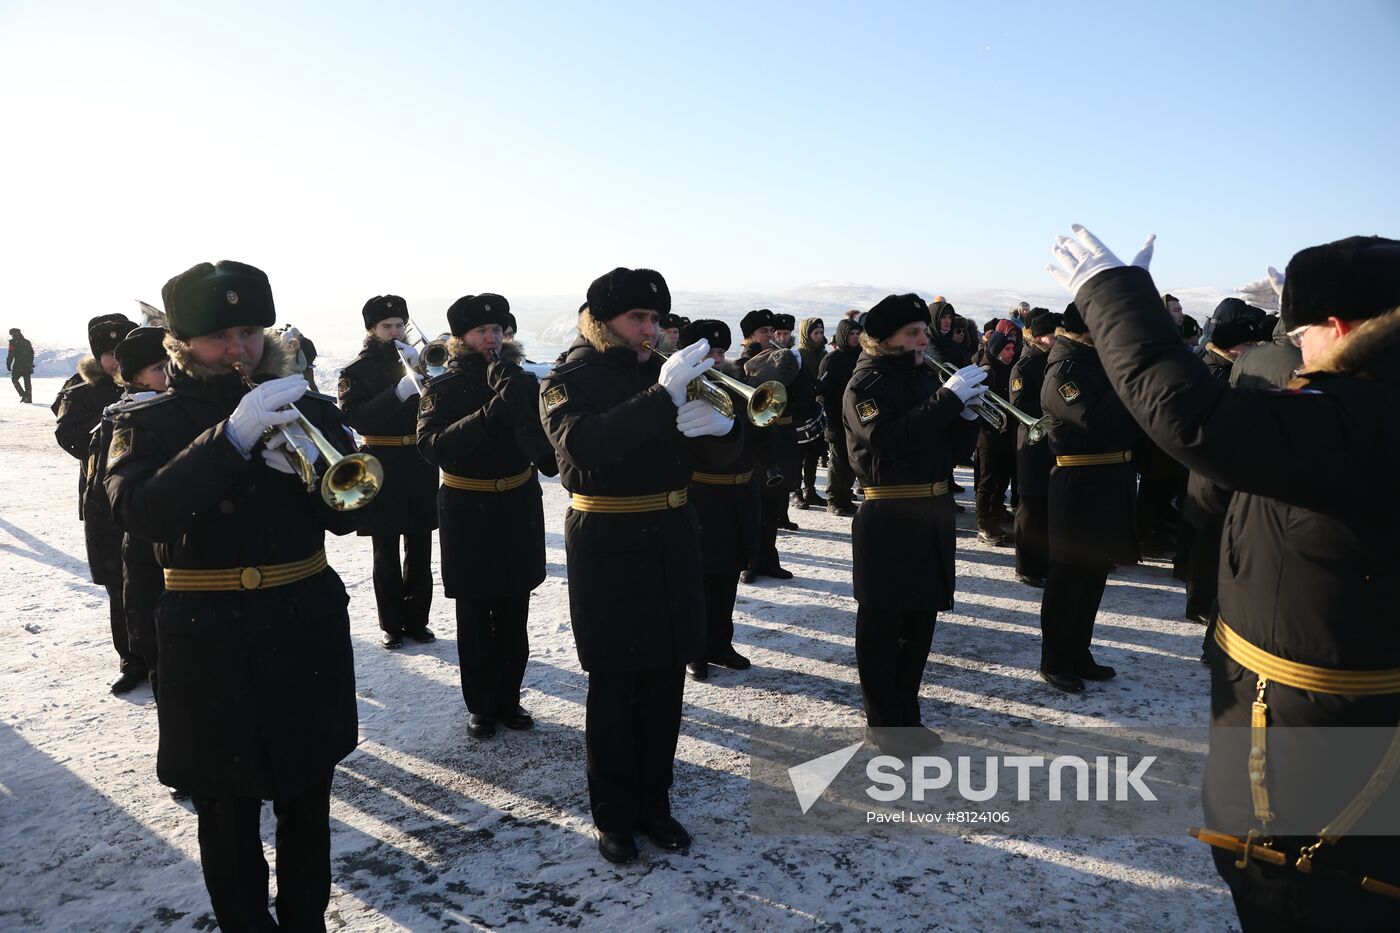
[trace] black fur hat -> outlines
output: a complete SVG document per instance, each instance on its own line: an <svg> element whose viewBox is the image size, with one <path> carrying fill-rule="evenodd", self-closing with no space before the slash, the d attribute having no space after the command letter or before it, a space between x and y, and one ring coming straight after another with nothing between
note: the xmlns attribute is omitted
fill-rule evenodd
<svg viewBox="0 0 1400 933"><path fill-rule="evenodd" d="M773 313L767 309L750 310L740 321L740 328L742 336L747 339L757 330L762 327L775 328Z"/></svg>
<svg viewBox="0 0 1400 933"><path fill-rule="evenodd" d="M98 324L101 323L130 320L125 314L119 313L108 313L88 319L87 328L89 331Z"/></svg>
<svg viewBox="0 0 1400 933"><path fill-rule="evenodd" d="M1060 325L1067 333L1080 334L1088 333L1088 329L1075 303L1071 302L1065 307Z"/></svg>
<svg viewBox="0 0 1400 933"><path fill-rule="evenodd" d="M1032 336L1039 337L1053 334L1056 328L1062 325L1062 315L1043 309L1036 309L1043 311L1039 314L1033 313L1028 322L1028 328Z"/></svg>
<svg viewBox="0 0 1400 933"><path fill-rule="evenodd" d="M677 348L683 348L691 345L702 339L708 340L711 349L728 350L732 344L732 336L729 326L722 321L702 319L681 327Z"/></svg>
<svg viewBox="0 0 1400 933"><path fill-rule="evenodd" d="M408 314L406 302L400 296L392 295L385 295L372 298L364 304L362 313L366 330L372 330L380 321L390 318L397 317L403 319L407 324Z"/></svg>
<svg viewBox="0 0 1400 933"><path fill-rule="evenodd" d="M508 301L502 296L494 293L485 293L478 295L470 295L457 299L448 310L447 317L450 333L454 336L460 336L475 327L493 324L501 326L503 330L511 320Z"/></svg>
<svg viewBox="0 0 1400 933"><path fill-rule="evenodd" d="M775 330L793 331L796 326L796 320L793 315L784 313L775 313L773 316L773 321L772 325Z"/></svg>
<svg viewBox="0 0 1400 933"><path fill-rule="evenodd" d="M654 270L619 267L591 282L587 294L587 311L595 320L604 321L636 309L650 310L662 315L669 313L671 306L671 295L664 277Z"/></svg>
<svg viewBox="0 0 1400 933"><path fill-rule="evenodd" d="M268 327L275 323L276 315L270 284L266 274L255 267L238 262L225 260L216 264L200 263L169 280L161 291L171 333L182 340L202 336L231 327L242 326Z"/></svg>
<svg viewBox="0 0 1400 933"><path fill-rule="evenodd" d="M117 321L110 321L97 323L90 328L88 334L90 348L93 356L99 358L106 353L113 352L117 346L129 333L137 328L137 324L125 319Z"/></svg>
<svg viewBox="0 0 1400 933"><path fill-rule="evenodd" d="M920 321L929 326L932 322L928 306L917 294L888 295L869 310L864 318L864 332L874 339L883 340L889 337L908 324Z"/></svg>
<svg viewBox="0 0 1400 933"><path fill-rule="evenodd" d="M680 316L668 313L661 316L660 326L663 330L672 328L679 329L683 326Z"/></svg>
<svg viewBox="0 0 1400 933"><path fill-rule="evenodd" d="M1289 331L1308 324L1321 323L1334 316L1344 320L1356 320L1374 317L1400 306L1400 241L1374 236L1355 236L1305 249L1294 255L1287 266L1281 306L1284 325Z"/></svg>
<svg viewBox="0 0 1400 933"><path fill-rule="evenodd" d="M141 326L133 329L117 344L114 350L122 379L127 382L132 382L141 371L154 364L162 362L169 357L163 343L167 332L164 328L151 326Z"/></svg>

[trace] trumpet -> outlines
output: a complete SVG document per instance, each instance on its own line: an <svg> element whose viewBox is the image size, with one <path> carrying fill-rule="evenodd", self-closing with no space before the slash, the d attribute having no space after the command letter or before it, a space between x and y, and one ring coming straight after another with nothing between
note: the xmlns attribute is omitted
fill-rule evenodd
<svg viewBox="0 0 1400 933"><path fill-rule="evenodd" d="M787 389L774 379L755 387L750 386L719 371L713 369L691 381L687 389L687 400L700 399L730 419L735 416L734 406L726 388L738 394L746 400L746 414L749 421L757 427L764 427L781 417L787 405ZM661 351L649 342L644 342L643 346L665 360L673 354Z"/></svg>
<svg viewBox="0 0 1400 933"><path fill-rule="evenodd" d="M405 342L419 349L420 372L432 379L444 374L450 354L447 348L447 343L451 335L443 333L433 340L428 340L423 331L410 319L406 324L404 334Z"/></svg>
<svg viewBox="0 0 1400 933"><path fill-rule="evenodd" d="M1057 423L1053 417L1046 415L1038 419L1026 414L1004 399L988 390L984 395L985 400L969 406L994 429L999 432L1006 430L1008 415L1027 428L1027 444L1039 443ZM932 354L925 350L924 357L929 363L949 377L956 372L956 368L935 358Z"/></svg>
<svg viewBox="0 0 1400 933"><path fill-rule="evenodd" d="M290 409L296 412L295 422L316 448L327 467L318 484L314 464L303 452L285 425L270 429L264 436L264 440L276 431L283 435L288 453L309 493L320 490L322 500L336 511L352 511L369 504L382 488L384 477L383 469L378 459L367 453L340 454L324 436L293 404ZM249 388L255 387L242 364L235 364L234 368Z"/></svg>

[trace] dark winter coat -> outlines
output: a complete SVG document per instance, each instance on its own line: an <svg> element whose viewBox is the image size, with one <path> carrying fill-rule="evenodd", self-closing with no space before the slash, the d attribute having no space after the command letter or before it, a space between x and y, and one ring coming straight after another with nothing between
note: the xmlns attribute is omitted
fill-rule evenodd
<svg viewBox="0 0 1400 933"><path fill-rule="evenodd" d="M285 798L325 779L357 743L357 712L346 591L334 569L327 568L309 579L264 590L167 592L157 607L160 742L157 767L161 782L199 795ZM237 374L215 375L178 351L172 357L169 393L124 408L115 418L105 483L117 524L133 537L153 542L163 568L224 569L302 561L323 549L325 529L341 535L354 529L355 513L334 511L296 477L272 469L260 455L261 444L245 459L227 435L227 419L247 390ZM296 406L342 454L352 451L351 437L334 399L308 392ZM259 375L289 375L292 358L277 336L270 333Z"/></svg>
<svg viewBox="0 0 1400 933"><path fill-rule="evenodd" d="M588 671L620 672L679 667L704 655L704 602L700 527L693 505L657 511L619 514L567 510L565 528L571 619L581 666ZM566 361L542 381L540 415L556 452L563 486L576 495L629 497L687 490L694 470L724 473L741 453L746 426L740 417L727 437L686 438L676 429L677 407L657 381L662 361L655 354L641 364L630 347L611 345L605 326L594 323L589 330L596 344L581 336L571 347Z"/></svg>
<svg viewBox="0 0 1400 933"><path fill-rule="evenodd" d="M68 393L75 387L84 383L81 367L84 361L93 359L89 356L80 361L80 369L67 379L60 388L51 406L51 410L55 416L59 415L66 403Z"/></svg>
<svg viewBox="0 0 1400 933"><path fill-rule="evenodd" d="M1040 399L1048 356L1046 350L1034 342L1027 340L1010 376L1008 401L1019 410L1033 418L1039 418L1044 414ZM1047 437L1035 444L1028 443L1026 426L1018 424L1016 428L1016 475L1019 494L1023 496L1048 497L1049 476L1054 463Z"/></svg>
<svg viewBox="0 0 1400 933"><path fill-rule="evenodd" d="M999 351L1009 342L1014 345L1015 340L1006 334L993 332L983 353L983 365L988 373L985 384L990 392L1005 400L1010 394L1009 386L1013 364L1002 362ZM978 418L978 429L977 448L1010 454L1015 446L1016 433L1012 430L1014 424L1009 417L1006 431L996 431L984 419Z"/></svg>
<svg viewBox="0 0 1400 933"><path fill-rule="evenodd" d="M1261 389L1272 388L1282 388L1288 384L1302 365L1301 349L1293 345L1287 335L1287 330L1281 318L1275 325L1271 341L1245 348L1236 359L1230 371L1229 382L1232 387Z"/></svg>
<svg viewBox="0 0 1400 933"><path fill-rule="evenodd" d="M88 478L93 469L94 438L104 410L121 398L122 390L93 357L87 356L79 364L80 383L72 387L64 397L55 431L59 444L80 462L78 482L78 512L83 521L86 550L92 582L105 586L120 586L122 581L121 566L121 534L113 523L105 496L91 494Z"/></svg>
<svg viewBox="0 0 1400 933"><path fill-rule="evenodd" d="M1085 466L1053 466L1049 480L1048 523L1051 561L1063 564L1100 567L1108 563L1131 564L1141 559L1135 527L1136 472L1131 462ZM1110 383L1091 340L1084 336L1070 335L1061 329L1054 347L1049 351L1041 397L1042 410L1060 422L1045 439L1053 456L1096 454L1132 450L1139 432L1136 425Z"/></svg>
<svg viewBox="0 0 1400 933"><path fill-rule="evenodd" d="M839 449L845 449L845 436L842 409L844 395L860 354L860 349L847 347L845 342L853 323L846 318L837 325L836 334L837 346L823 358L819 367L817 385L818 396L826 415L826 425L827 439Z"/></svg>
<svg viewBox="0 0 1400 933"><path fill-rule="evenodd" d="M480 599L526 595L546 578L542 493L532 456L521 440L525 430L544 441L538 418L538 382L514 362L519 353L489 365L484 357L455 342L447 373L430 381L420 403L417 424L418 449L426 461L451 475L480 480L502 480L530 471L529 481L512 489L486 492L456 488L443 484L438 494L442 574L445 596Z"/></svg>
<svg viewBox="0 0 1400 933"><path fill-rule="evenodd" d="M1182 515L1194 528L1211 532L1217 528L1228 507L1232 491L1207 479L1196 471L1191 471L1188 477L1185 497L1182 503ZM1234 360L1211 343L1201 358L1211 376L1222 382L1229 382Z"/></svg>
<svg viewBox="0 0 1400 933"><path fill-rule="evenodd" d="M10 340L8 345L7 360L7 371L17 376L32 375L34 371L34 351L32 343L24 337L17 337Z"/></svg>
<svg viewBox="0 0 1400 933"><path fill-rule="evenodd" d="M759 439L752 448L757 458L757 469L764 474L771 466L777 466L782 474L784 483L779 487L765 487L763 492L771 495L779 493L786 494L797 491L801 486L801 451L799 445L798 427L808 421L817 409L816 383L799 367L795 375L784 384L789 395L783 416L764 428L754 428L759 434ZM737 362L741 367L773 349L765 350L755 343L745 343ZM746 377L747 381L758 383L765 380ZM780 351L784 357L791 361L791 356L784 351Z"/></svg>
<svg viewBox="0 0 1400 933"><path fill-rule="evenodd" d="M1342 671L1400 669L1400 628L1394 624L1395 581L1400 578L1400 549L1395 548L1395 529L1400 526L1400 500L1388 493L1400 468L1400 310L1366 323L1339 342L1288 392L1235 389L1212 377L1155 310L1158 293L1147 271L1129 266L1100 274L1078 291L1077 303L1098 344L1111 380L1136 418L1165 450L1188 467L1235 492L1225 519L1219 577L1220 616L1237 634L1259 648L1291 661ZM1265 691L1270 726L1373 726L1392 731L1400 720L1400 695L1354 696L1313 693L1272 682ZM1207 826L1243 836L1253 823L1247 764L1248 742L1226 744L1223 732L1213 738L1204 791ZM1280 813L1307 797L1336 814L1370 776L1369 770L1339 772L1319 750L1317 773L1268 769L1271 802ZM1212 647L1212 724L1248 727L1258 678ZM1390 838L1346 837L1318 858L1395 883L1400 882L1400 850ZM1299 874L1283 884L1313 884Z"/></svg>
<svg viewBox="0 0 1400 933"><path fill-rule="evenodd" d="M908 484L931 484L949 479L950 472L948 431L959 419L964 405L952 392L942 388L934 368L917 362L913 353L874 356L862 352L844 398L843 416L850 461L864 488ZM953 498L947 494L920 499L865 499L860 505L852 529L854 596L862 606L893 610L941 611L952 607L955 586Z"/></svg>
<svg viewBox="0 0 1400 933"><path fill-rule="evenodd" d="M761 433L752 429L747 431L741 452L719 475L753 474L747 483L730 485L696 482L690 484L690 503L695 509L701 526L704 575L736 575L749 566L758 549L761 492L765 478L758 468L754 449ZM737 365L727 360L722 366L725 373L742 382L752 382ZM737 394L730 392L736 411L743 411L745 403Z"/></svg>
<svg viewBox="0 0 1400 933"><path fill-rule="evenodd" d="M405 371L394 344L368 336L358 357L341 370L338 386L339 403L351 427L362 436L411 437L417 433L418 396L399 401L395 389ZM437 488L439 471L420 454L417 446L364 445L359 448L377 458L384 469L384 486L371 504L360 511L360 535L416 533L438 528Z"/></svg>

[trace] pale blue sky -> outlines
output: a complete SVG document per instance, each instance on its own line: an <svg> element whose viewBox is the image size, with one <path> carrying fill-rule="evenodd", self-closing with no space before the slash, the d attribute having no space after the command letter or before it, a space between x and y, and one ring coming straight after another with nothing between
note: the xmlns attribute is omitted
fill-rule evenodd
<svg viewBox="0 0 1400 933"><path fill-rule="evenodd" d="M581 296L590 279L617 264L659 268L677 290L778 291L821 279L943 291L1001 287L1046 290L1049 240L1078 220L1126 254L1156 231L1158 280L1188 286L1237 286L1305 246L1354 233L1397 235L1400 1L1137 4L1009 3L214 3L0 2L0 263L4 271L5 321L54 340L91 315L158 298L164 280L196 261L235 258L267 268L284 315L352 326L361 302L379 292L444 297L479 291Z"/></svg>

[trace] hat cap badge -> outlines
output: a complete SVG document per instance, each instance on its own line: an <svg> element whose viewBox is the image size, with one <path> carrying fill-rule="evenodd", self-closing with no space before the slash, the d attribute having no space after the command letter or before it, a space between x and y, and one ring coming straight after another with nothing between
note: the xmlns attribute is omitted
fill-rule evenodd
<svg viewBox="0 0 1400 933"><path fill-rule="evenodd" d="M654 283L649 283L652 291L655 293L659 293L658 284Z"/></svg>
<svg viewBox="0 0 1400 933"><path fill-rule="evenodd" d="M488 312L491 311L491 307L488 303L483 305L484 310Z"/></svg>
<svg viewBox="0 0 1400 933"><path fill-rule="evenodd" d="M237 292L233 290L228 290L225 295L228 304L235 305L239 303L239 296Z"/></svg>

